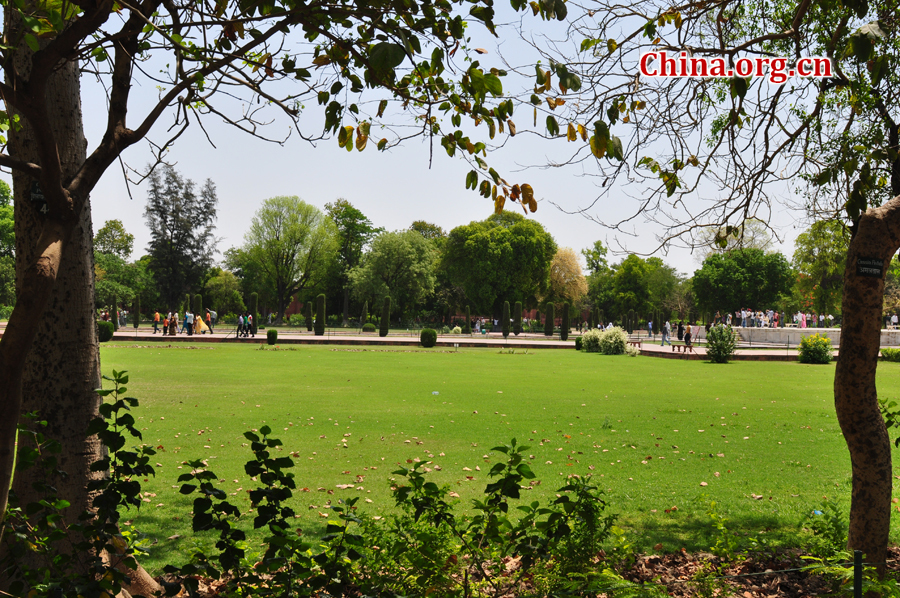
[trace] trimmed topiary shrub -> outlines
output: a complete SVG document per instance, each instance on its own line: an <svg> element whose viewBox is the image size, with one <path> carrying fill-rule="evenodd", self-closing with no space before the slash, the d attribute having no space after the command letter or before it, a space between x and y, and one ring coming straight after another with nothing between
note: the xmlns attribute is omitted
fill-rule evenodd
<svg viewBox="0 0 900 598"><path fill-rule="evenodd" d="M202 295L198 294L193 296L193 311L195 315L201 314L202 310ZM254 313L254 319L256 317Z"/></svg>
<svg viewBox="0 0 900 598"><path fill-rule="evenodd" d="M575 338L575 348L577 351L581 351L583 346L583 337L579 336Z"/></svg>
<svg viewBox="0 0 900 598"><path fill-rule="evenodd" d="M600 352L606 355L620 355L625 353L625 348L627 345L628 336L624 329L618 327L614 327L610 329L600 332L599 344Z"/></svg>
<svg viewBox="0 0 900 598"><path fill-rule="evenodd" d="M114 332L118 330L118 316L119 318L118 310L118 306L117 295L113 295L113 306L111 314L111 319L113 326L113 330Z"/></svg>
<svg viewBox="0 0 900 598"><path fill-rule="evenodd" d="M305 322L308 332L311 332L313 329L313 320L312 301L307 301L305 305Z"/></svg>
<svg viewBox="0 0 900 598"><path fill-rule="evenodd" d="M736 347L736 341L735 334L731 326L723 326L719 325L711 328L707 334L707 355L712 363L727 363L730 358L734 355Z"/></svg>
<svg viewBox="0 0 900 598"><path fill-rule="evenodd" d="M815 335L803 337L800 344L798 358L800 362L814 364L828 364L832 359L832 355L833 349L830 341L827 336L816 333Z"/></svg>
<svg viewBox="0 0 900 598"><path fill-rule="evenodd" d="M563 305L562 321L561 328L561 340L566 341L568 338L570 326L569 311L569 306L567 303Z"/></svg>
<svg viewBox="0 0 900 598"><path fill-rule="evenodd" d="M441 328L441 333L444 334L449 334L450 332L450 328L446 325Z"/></svg>
<svg viewBox="0 0 900 598"><path fill-rule="evenodd" d="M472 333L471 326L471 320L470 309L467 304L465 311L466 317L462 332L467 335Z"/></svg>
<svg viewBox="0 0 900 598"><path fill-rule="evenodd" d="M101 320L97 322L98 328L98 334L99 342L106 342L110 341L113 337L114 331L114 327L113 322Z"/></svg>
<svg viewBox="0 0 900 598"><path fill-rule="evenodd" d="M517 337L522 331L522 304L519 300L514 304L513 315L513 332Z"/></svg>
<svg viewBox="0 0 900 598"><path fill-rule="evenodd" d="M510 335L510 306L508 301L504 301L502 310L501 323L501 329L503 337L506 338Z"/></svg>
<svg viewBox="0 0 900 598"><path fill-rule="evenodd" d="M139 327L140 317L140 300L139 296L136 296L134 305L133 326L136 331Z"/></svg>
<svg viewBox="0 0 900 598"><path fill-rule="evenodd" d="M369 322L367 322L363 325L362 330L364 332L374 332L376 331L376 327L373 323Z"/></svg>
<svg viewBox="0 0 900 598"><path fill-rule="evenodd" d="M326 322L325 303L325 294L319 294L316 299L315 336L323 336L324 334Z"/></svg>
<svg viewBox="0 0 900 598"><path fill-rule="evenodd" d="M422 346L428 348L436 346L437 336L437 332L434 330L429 328L425 328L421 331L420 338L420 342Z"/></svg>
<svg viewBox="0 0 900 598"><path fill-rule="evenodd" d="M592 329L587 331L580 337L582 349L586 352L601 352L600 339L603 333L604 332L597 329Z"/></svg>
<svg viewBox="0 0 900 598"><path fill-rule="evenodd" d="M555 307L552 303L547 305L545 312L544 332L545 336L553 336L555 313Z"/></svg>
<svg viewBox="0 0 900 598"><path fill-rule="evenodd" d="M278 331L275 329L268 329L266 334L267 340L267 345L275 345L277 341Z"/></svg>
<svg viewBox="0 0 900 598"><path fill-rule="evenodd" d="M380 323L379 334L380 337L386 337L388 334L390 323L391 299L389 295L384 298L382 314Z"/></svg>
<svg viewBox="0 0 900 598"><path fill-rule="evenodd" d="M450 332L457 335L462 334L462 329L458 326L453 327Z"/></svg>

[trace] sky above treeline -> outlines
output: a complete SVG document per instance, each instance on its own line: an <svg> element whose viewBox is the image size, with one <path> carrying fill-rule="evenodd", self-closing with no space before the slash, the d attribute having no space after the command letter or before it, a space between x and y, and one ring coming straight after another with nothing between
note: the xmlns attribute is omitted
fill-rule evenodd
<svg viewBox="0 0 900 598"><path fill-rule="evenodd" d="M199 186L208 178L216 184L219 203L216 226L219 252L240 244L254 214L265 199L279 195L296 196L320 208L341 197L360 209L375 225L391 231L408 228L413 221L426 220L447 230L490 216L494 203L465 188L465 176L471 167L462 160L448 157L437 139L414 139L386 152L378 152L371 142L365 152L345 152L334 139L312 144L290 133L290 122L273 110L263 111L263 118L272 121L265 131L269 137L288 140L284 144L268 143L237 130L213 116L205 120L203 129L194 123L166 154L166 161ZM646 254L655 250L664 229L638 216L625 233L612 231L580 215L562 212L573 212L592 204L601 192L589 161L563 168L545 166L563 161L577 149L563 138L543 139L535 133L543 133L543 115L534 127L532 107L521 104L513 116L519 133L487 156L489 163L509 182L532 184L539 203L538 212L527 217L536 219L554 236L559 246L581 250L600 240L611 249L610 262L618 261L629 252ZM134 259L144 254L150 238L144 215L148 184L127 187L121 166L111 166L91 195L94 231L108 220L119 219L135 238ZM499 39L476 33L471 46L487 48L488 54L478 57L484 67L503 67L502 60L525 66L538 60L519 39L515 22L499 27ZM605 221L615 221L629 216L643 190L614 185L593 205L592 216ZM96 146L106 125L106 102L102 87L86 79L82 93L89 152ZM785 242L774 247L791 259L794 237L807 227L802 215L777 205L770 223ZM672 247L666 252L654 253L681 272L690 275L700 264L689 249ZM135 169L145 169L153 157L146 145L128 148L122 160ZM151 85L137 86L131 94L140 100L131 109L135 115L145 112L158 93ZM301 128L306 135L321 132L323 120L318 106L308 106L308 113L301 117ZM513 76L504 79L504 92L517 94L532 86L533 81ZM150 137L157 143L164 141L171 119L159 121ZM558 26L543 29L550 35L563 36L565 31ZM410 122L409 115L399 114L396 122ZM472 132L487 137L483 127ZM382 136L373 126L372 138Z"/></svg>

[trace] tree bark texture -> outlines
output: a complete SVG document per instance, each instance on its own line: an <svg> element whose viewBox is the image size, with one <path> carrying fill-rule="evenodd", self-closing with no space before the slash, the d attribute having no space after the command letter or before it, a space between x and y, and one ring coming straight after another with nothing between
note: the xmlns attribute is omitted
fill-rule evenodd
<svg viewBox="0 0 900 598"><path fill-rule="evenodd" d="M852 471L852 489L848 548L864 551L866 562L875 563L880 574L884 575L890 523L892 482L891 445L878 403L875 379L880 346L881 318L885 280L884 275L893 256L900 247L900 195L880 207L867 210L861 217L850 245L844 277L840 353L835 374L834 390L836 414L850 452ZM859 258L882 259L884 265L881 276L865 276L857 273Z"/></svg>

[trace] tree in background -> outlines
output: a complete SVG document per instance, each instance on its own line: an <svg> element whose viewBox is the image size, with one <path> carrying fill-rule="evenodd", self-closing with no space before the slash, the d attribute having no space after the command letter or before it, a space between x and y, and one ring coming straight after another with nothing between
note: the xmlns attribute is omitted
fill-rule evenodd
<svg viewBox="0 0 900 598"><path fill-rule="evenodd" d="M14 208L12 204L12 193L8 184L0 179L0 306L11 306L15 304L15 241L14 218Z"/></svg>
<svg viewBox="0 0 900 598"><path fill-rule="evenodd" d="M192 310L195 316L196 317L200 317L202 320L203 308L203 300L202 295L198 293L193 296L192 301Z"/></svg>
<svg viewBox="0 0 900 598"><path fill-rule="evenodd" d="M780 295L790 293L794 280L790 265L781 253L766 254L760 249L739 249L723 254L714 253L704 260L702 267L694 273L692 286L698 306L706 312L713 313L720 311L724 313L739 310L743 307L758 310L774 308Z"/></svg>
<svg viewBox="0 0 900 598"><path fill-rule="evenodd" d="M123 224L120 220L108 220L94 236L94 248L95 252L100 253L112 254L126 261L130 258L133 250L134 240L134 236L126 231Z"/></svg>
<svg viewBox="0 0 900 598"><path fill-rule="evenodd" d="M796 238L792 264L799 274L797 283L803 293L812 293L815 313L840 313L841 298L847 253L850 241L850 231L842 222L834 220L816 222Z"/></svg>
<svg viewBox="0 0 900 598"><path fill-rule="evenodd" d="M240 281L234 273L220 268L214 267L203 288L203 292L207 299L208 307L223 317L227 314L237 314L246 310L240 291Z"/></svg>
<svg viewBox="0 0 900 598"><path fill-rule="evenodd" d="M400 314L411 313L413 309L433 292L435 281L434 269L436 260L436 253L432 243L416 232L408 231L380 233L372 242L370 249L364 256L360 265L350 271L349 278L353 294L358 300L376 300L387 295L391 297L393 309Z"/></svg>
<svg viewBox="0 0 900 598"><path fill-rule="evenodd" d="M650 307L649 295L648 268L647 262L635 254L630 254L616 267L612 280L614 303L618 314L624 314L631 310L638 314L645 313Z"/></svg>
<svg viewBox="0 0 900 598"><path fill-rule="evenodd" d="M408 230L417 232L427 239L434 241L446 240L447 234L440 226L421 220L417 220L412 223Z"/></svg>
<svg viewBox="0 0 900 598"><path fill-rule="evenodd" d="M463 289L467 300L473 303L477 312L498 315L505 299L521 300L526 305L534 305L549 289L551 264L557 248L552 236L538 223L511 212L503 212L485 220L454 228L450 233L444 247L442 267L446 269L452 282Z"/></svg>
<svg viewBox="0 0 900 598"><path fill-rule="evenodd" d="M569 332L570 328L570 306L568 303L564 303L562 307L561 338L564 341L568 339Z"/></svg>
<svg viewBox="0 0 900 598"><path fill-rule="evenodd" d="M359 327L362 328L368 320L368 301L364 301L363 306L360 317Z"/></svg>
<svg viewBox="0 0 900 598"><path fill-rule="evenodd" d="M324 277L330 262L336 257L338 239L335 225L320 210L296 197L276 197L265 200L252 219L249 230L244 237L243 251L257 266L263 274L264 285L272 291L276 302L276 323L281 324L286 309L294 296L298 295Z"/></svg>
<svg viewBox="0 0 900 598"><path fill-rule="evenodd" d="M592 248L583 249L581 252L585 259L588 270L591 274L608 269L607 255L608 251L600 240L594 242Z"/></svg>
<svg viewBox="0 0 900 598"><path fill-rule="evenodd" d="M325 211L334 223L337 229L338 243L337 255L338 259L334 262L338 270L338 278L341 289L343 321L346 325L349 316L349 308L351 292L351 286L349 282L349 271L358 266L362 258L365 248L374 235L384 231L380 228L376 228L368 218L348 201L344 199L339 199L325 205Z"/></svg>
<svg viewBox="0 0 900 598"><path fill-rule="evenodd" d="M589 289L583 271L581 261L574 250L568 247L558 248L551 262L549 293L545 299L560 303L567 303L571 305L579 305Z"/></svg>
<svg viewBox="0 0 900 598"><path fill-rule="evenodd" d="M703 228L698 234L697 245L694 255L698 263L702 263L710 255L714 253L726 253L735 249L747 249L754 248L767 252L772 249L773 244L768 225L763 221L756 218L748 218L743 223L733 227Z"/></svg>
<svg viewBox="0 0 900 598"><path fill-rule="evenodd" d="M472 334L472 329L471 320L470 307L467 305L465 309L466 318L465 323L463 329L463 334Z"/></svg>
<svg viewBox="0 0 900 598"><path fill-rule="evenodd" d="M208 179L197 194L193 180L183 178L172 166L162 165L151 174L145 218L152 237L147 251L150 256L150 269L159 287L162 301L171 309L178 306L184 293L201 285L204 275L211 265L215 244L214 236L217 202L215 185Z"/></svg>

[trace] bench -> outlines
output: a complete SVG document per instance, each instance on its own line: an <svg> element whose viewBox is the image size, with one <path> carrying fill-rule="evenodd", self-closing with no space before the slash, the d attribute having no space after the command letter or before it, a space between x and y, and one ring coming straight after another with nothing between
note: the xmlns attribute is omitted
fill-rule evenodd
<svg viewBox="0 0 900 598"><path fill-rule="evenodd" d="M633 341L629 340L628 343L630 345L635 346L639 349L641 349L642 345L642 341L638 340L637 341Z"/></svg>
<svg viewBox="0 0 900 598"><path fill-rule="evenodd" d="M678 344L680 345L671 344L672 350L674 352L684 353L693 352L693 345Z"/></svg>

